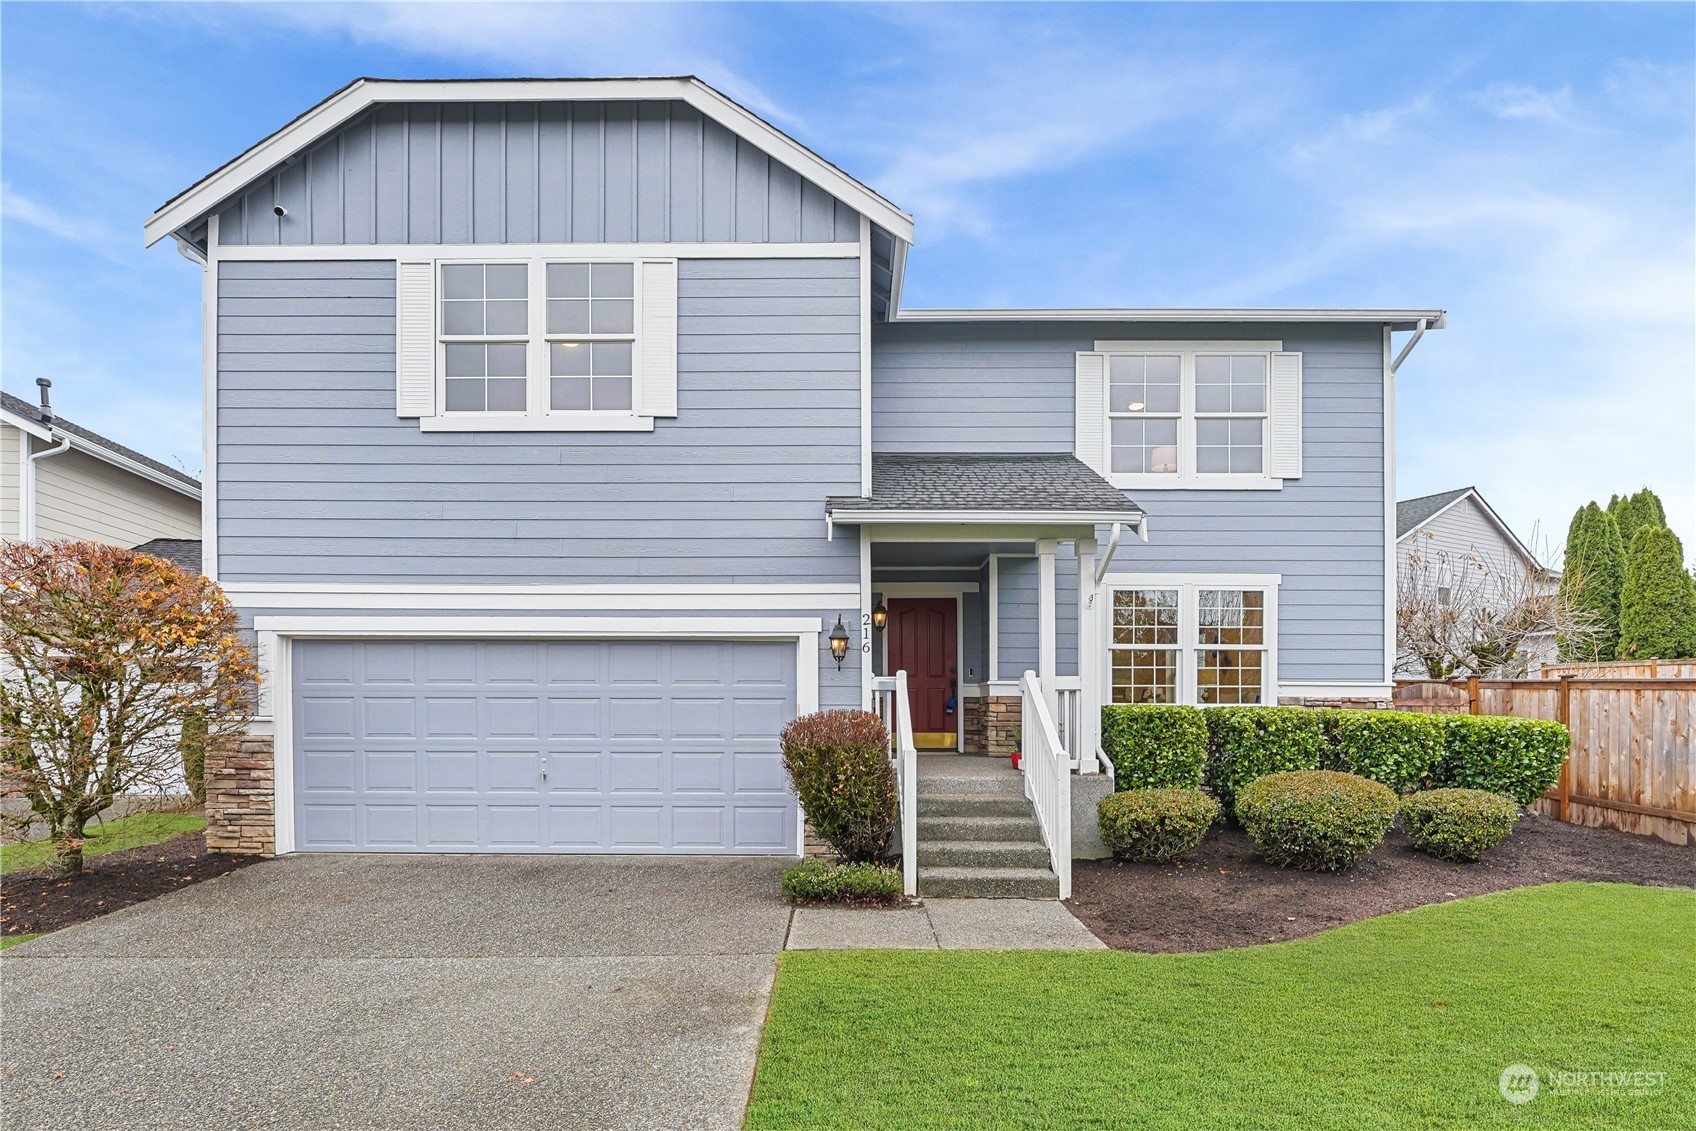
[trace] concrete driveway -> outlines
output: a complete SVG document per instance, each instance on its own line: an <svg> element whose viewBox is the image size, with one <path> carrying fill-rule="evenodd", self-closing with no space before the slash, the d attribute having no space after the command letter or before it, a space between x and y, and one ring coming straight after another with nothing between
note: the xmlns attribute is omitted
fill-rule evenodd
<svg viewBox="0 0 1696 1131"><path fill-rule="evenodd" d="M6 1128L569 1128L738 1128L752 1078L761 1025L790 915L777 890L784 859L313 855L270 861L12 949L0 961L5 1024L0 1059L0 1120Z"/></svg>

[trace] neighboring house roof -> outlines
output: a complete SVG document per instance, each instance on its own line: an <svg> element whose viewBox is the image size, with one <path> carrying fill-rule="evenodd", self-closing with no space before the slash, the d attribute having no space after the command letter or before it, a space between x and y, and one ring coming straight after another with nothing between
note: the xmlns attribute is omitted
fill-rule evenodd
<svg viewBox="0 0 1696 1131"><path fill-rule="evenodd" d="M981 519L999 518L1031 520L1040 516L1057 521L1126 522L1139 525L1145 513L1090 467L1070 454L1007 455L873 453L871 497L833 497L827 500L827 513L835 522L854 523L890 520L890 516L920 518L929 515L940 521L962 514Z"/></svg>
<svg viewBox="0 0 1696 1131"><path fill-rule="evenodd" d="M1530 567L1552 576L1559 573L1543 566L1532 552L1489 505L1474 487L1468 487L1397 502L1397 542L1401 541L1464 499L1471 498L1485 515Z"/></svg>
<svg viewBox="0 0 1696 1131"><path fill-rule="evenodd" d="M42 438L47 438L50 431L56 438L70 438L72 448L196 499L201 498L200 482L183 472L56 415L49 424L41 420L39 407L10 393L0 391L0 411L9 423Z"/></svg>
<svg viewBox="0 0 1696 1131"><path fill-rule="evenodd" d="M146 245L185 230L216 209L227 198L377 103L436 102L497 102L672 99L683 101L843 201L906 243L913 242L913 218L877 192L694 76L631 78L542 78L427 80L356 79L160 206L143 226Z"/></svg>
<svg viewBox="0 0 1696 1131"><path fill-rule="evenodd" d="M202 570L202 541L197 539L156 538L133 548L137 552L168 560L192 574L200 574Z"/></svg>

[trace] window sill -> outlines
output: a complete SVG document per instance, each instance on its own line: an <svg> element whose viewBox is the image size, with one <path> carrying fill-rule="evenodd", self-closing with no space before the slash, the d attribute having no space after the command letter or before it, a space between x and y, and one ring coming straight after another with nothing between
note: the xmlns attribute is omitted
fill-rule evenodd
<svg viewBox="0 0 1696 1131"><path fill-rule="evenodd" d="M604 413L557 413L544 417L510 416L441 415L419 418L420 430L427 432L653 432L655 417Z"/></svg>
<svg viewBox="0 0 1696 1131"><path fill-rule="evenodd" d="M1269 491L1282 490L1284 479L1257 475L1198 475L1183 477L1161 474L1135 474L1111 473L1107 477L1112 486L1144 492L1155 490L1214 490L1237 491Z"/></svg>

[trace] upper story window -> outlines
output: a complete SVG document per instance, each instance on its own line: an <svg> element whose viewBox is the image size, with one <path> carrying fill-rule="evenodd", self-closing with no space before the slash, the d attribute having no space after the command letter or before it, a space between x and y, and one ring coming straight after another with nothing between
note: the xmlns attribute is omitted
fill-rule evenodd
<svg viewBox="0 0 1696 1131"><path fill-rule="evenodd" d="M1282 352L1282 342L1125 342L1096 342L1097 351L1077 355L1077 454L1120 486L1130 488L1275 488L1301 474L1301 354ZM1088 420L1087 405L1102 405L1102 416Z"/></svg>
<svg viewBox="0 0 1696 1131"><path fill-rule="evenodd" d="M547 430L652 430L655 417L676 415L676 261L594 261L564 258L451 260L397 264L397 410L400 416L417 416L426 431Z"/></svg>
<svg viewBox="0 0 1696 1131"><path fill-rule="evenodd" d="M1188 476L1236 474L1261 475L1264 467L1265 426L1268 414L1269 353L1186 353L1108 354L1110 471L1115 474Z"/></svg>

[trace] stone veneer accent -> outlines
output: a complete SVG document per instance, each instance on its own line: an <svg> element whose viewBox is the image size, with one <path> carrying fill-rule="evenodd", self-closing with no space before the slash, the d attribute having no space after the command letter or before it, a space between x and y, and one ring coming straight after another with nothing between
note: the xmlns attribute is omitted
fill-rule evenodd
<svg viewBox="0 0 1696 1131"><path fill-rule="evenodd" d="M233 742L209 747L204 761L205 811L208 823L205 835L208 850L235 854L273 856L275 852L274 738L267 736L247 736Z"/></svg>
<svg viewBox="0 0 1696 1131"><path fill-rule="evenodd" d="M975 696L962 698L963 718L962 722L963 738L963 754L987 754L987 742L985 702L984 697Z"/></svg>
<svg viewBox="0 0 1696 1131"><path fill-rule="evenodd" d="M1392 709L1392 703L1389 698L1371 697L1353 697L1335 698L1313 697L1279 697L1278 706L1290 706L1314 708L1379 709Z"/></svg>
<svg viewBox="0 0 1696 1131"><path fill-rule="evenodd" d="M1017 747L1012 734L1012 728L1020 726L1021 700L1020 696L989 696L984 699L986 746L985 752L991 755L1008 755Z"/></svg>

